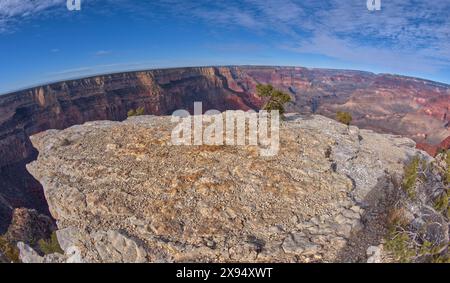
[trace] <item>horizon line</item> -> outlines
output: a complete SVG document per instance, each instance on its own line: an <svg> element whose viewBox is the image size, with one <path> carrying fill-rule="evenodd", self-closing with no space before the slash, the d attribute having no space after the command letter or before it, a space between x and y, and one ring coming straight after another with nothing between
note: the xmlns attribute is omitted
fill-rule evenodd
<svg viewBox="0 0 450 283"><path fill-rule="evenodd" d="M334 68L329 68L313 67L281 65L261 65L246 64L242 65L205 65L191 66L169 67L144 68L142 69L132 69L102 73L97 73L71 77L64 79L33 84L28 86L0 93L0 96L10 95L15 93L27 91L40 87L49 86L55 84L93 78L103 76L123 74L132 73L165 70L187 69L200 68L209 68L232 67L274 68L300 68L314 70L344 71L359 72L366 73L378 76L383 75L387 75L420 80L432 83L436 83L445 87L450 87L450 83L447 83L440 81L413 76L404 75L393 73L385 73L381 72L379 73L370 71L354 69Z"/></svg>

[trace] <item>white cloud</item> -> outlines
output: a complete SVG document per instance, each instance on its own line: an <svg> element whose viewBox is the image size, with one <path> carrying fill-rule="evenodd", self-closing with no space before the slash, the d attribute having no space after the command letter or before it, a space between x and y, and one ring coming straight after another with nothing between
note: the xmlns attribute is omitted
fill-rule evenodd
<svg viewBox="0 0 450 283"><path fill-rule="evenodd" d="M369 12L365 7L365 1L357 0L348 1L330 0L330 9L321 9L314 13L308 30L314 35L308 40L304 40L297 43L299 50L308 50L313 53L323 53L328 56L350 61L357 61L371 63L375 65L387 67L397 71L421 71L433 73L442 68L450 66L450 18L447 13L450 9L450 1L442 0L428 1L398 0L382 1L382 10L378 12Z"/></svg>
<svg viewBox="0 0 450 283"><path fill-rule="evenodd" d="M112 53L112 51L108 50L100 50L96 52L95 53L96 56L101 56L108 55Z"/></svg>
<svg viewBox="0 0 450 283"><path fill-rule="evenodd" d="M52 8L59 7L65 7L66 0L0 0L0 32L9 32L13 29L16 22L24 20L28 18L38 17L43 13Z"/></svg>
<svg viewBox="0 0 450 283"><path fill-rule="evenodd" d="M121 70L129 68L131 69L143 66L147 63L144 62L133 62L129 63L118 63L98 65L86 66L75 68L68 69L50 73L46 74L51 78L55 78L63 77L61 78L69 77L73 77L80 76L88 74L95 74L108 73L115 70Z"/></svg>
<svg viewBox="0 0 450 283"><path fill-rule="evenodd" d="M366 0L263 0L219 1L199 0L193 4L183 0L165 0L158 3L168 5L164 8L187 18L194 17L205 21L212 26L227 28L246 28L270 38L277 38L278 42L272 41L272 43L298 52L319 54L345 61L366 63L398 71L417 72L421 71L434 72L450 66L450 18L447 13L450 9L450 0L382 0L382 10L374 12L367 11Z"/></svg>
<svg viewBox="0 0 450 283"><path fill-rule="evenodd" d="M48 8L65 3L65 0L2 0L0 3L0 16L8 18L16 16L27 16L34 13L37 13Z"/></svg>
<svg viewBox="0 0 450 283"><path fill-rule="evenodd" d="M450 68L450 18L447 13L450 9L450 0L382 0L382 10L375 12L367 11L366 0L197 0L157 0L147 1L121 0L88 0L85 5L97 5L108 8L97 8L98 13L113 13L117 11L132 13L138 18L143 17L162 21L171 17L177 17L187 21L202 21L208 24L214 32L223 29L244 29L260 35L274 46L280 46L297 52L321 54L341 60L367 63L396 69L400 72L405 71L425 71L434 72L442 68ZM58 7L65 9L65 0L0 0L0 33L14 29L14 24L29 18L36 17L51 11ZM97 55L105 55L109 51L99 51Z"/></svg>
<svg viewBox="0 0 450 283"><path fill-rule="evenodd" d="M443 65L441 61L430 58L417 53L377 47L357 44L330 35L326 33L317 34L312 38L306 41L300 43L294 47L290 46L284 46L285 49L303 53L318 54L359 65L368 65L386 70L385 72L415 72L419 71L431 73L437 72Z"/></svg>

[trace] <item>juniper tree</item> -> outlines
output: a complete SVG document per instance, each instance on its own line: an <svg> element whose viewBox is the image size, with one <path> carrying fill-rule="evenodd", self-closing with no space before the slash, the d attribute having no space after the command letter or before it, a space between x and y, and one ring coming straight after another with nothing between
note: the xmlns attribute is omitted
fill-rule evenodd
<svg viewBox="0 0 450 283"><path fill-rule="evenodd" d="M278 110L281 116L285 113L284 104L291 102L291 98L289 94L286 93L276 89L271 85L264 85L260 84L256 86L258 96L268 98L268 100L264 106L263 109L267 111L269 111Z"/></svg>
<svg viewBox="0 0 450 283"><path fill-rule="evenodd" d="M136 110L132 109L128 111L127 116L130 117L137 116L141 116L145 114L145 108L143 107L138 107Z"/></svg>
<svg viewBox="0 0 450 283"><path fill-rule="evenodd" d="M338 111L336 115L336 119L340 122L349 126L353 119L351 114L347 112L344 112Z"/></svg>

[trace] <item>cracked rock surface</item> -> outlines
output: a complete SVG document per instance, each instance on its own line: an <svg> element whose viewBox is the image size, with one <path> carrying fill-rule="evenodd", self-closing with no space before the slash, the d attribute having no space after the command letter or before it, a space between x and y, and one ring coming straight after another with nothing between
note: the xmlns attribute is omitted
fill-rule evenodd
<svg viewBox="0 0 450 283"><path fill-rule="evenodd" d="M98 121L72 127L61 131L51 130L32 136L32 142L39 152L38 160L28 165L28 170L43 185L51 213L57 221L57 236L67 260L75 250L84 262L310 262L367 261L367 248L379 245L384 230L381 218L384 190L390 186L389 174L402 174L404 162L417 153L414 142L408 139L390 135L383 135L343 125L319 115L307 116L291 114L281 123L279 155L271 157L261 157L257 146L171 146L171 131L177 125L168 117L144 116L131 118L123 122Z"/></svg>

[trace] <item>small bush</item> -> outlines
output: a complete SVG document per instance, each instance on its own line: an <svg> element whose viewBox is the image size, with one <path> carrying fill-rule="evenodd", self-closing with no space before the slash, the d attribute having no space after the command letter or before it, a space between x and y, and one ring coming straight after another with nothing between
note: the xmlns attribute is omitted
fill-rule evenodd
<svg viewBox="0 0 450 283"><path fill-rule="evenodd" d="M0 236L0 251L8 260L12 262L19 263L20 261L19 254L19 250L14 244L7 240L4 236Z"/></svg>
<svg viewBox="0 0 450 283"><path fill-rule="evenodd" d="M145 109L144 107L140 107L136 109L136 116L141 116L145 114Z"/></svg>
<svg viewBox="0 0 450 283"><path fill-rule="evenodd" d="M127 116L129 117L136 116L136 111L133 109L132 109L128 111Z"/></svg>
<svg viewBox="0 0 450 283"><path fill-rule="evenodd" d="M279 90L277 90L271 85L263 85L259 84L256 88L258 96L263 97L268 97L269 99L267 103L265 105L263 109L267 111L273 111L278 110L280 114L282 117L285 112L284 105L285 104L291 101L291 99L290 95L286 93Z"/></svg>
<svg viewBox="0 0 450 283"><path fill-rule="evenodd" d="M139 107L136 109L132 109L128 111L127 116L130 117L137 116L141 116L145 114L145 108L143 107Z"/></svg>
<svg viewBox="0 0 450 283"><path fill-rule="evenodd" d="M53 232L50 238L51 239L46 240L42 239L38 241L38 246L41 252L45 254L49 254L58 253L63 254L64 252L60 246L55 232Z"/></svg>
<svg viewBox="0 0 450 283"><path fill-rule="evenodd" d="M450 263L450 252L449 250L446 254L434 256L432 259L431 263L448 263L446 264Z"/></svg>
<svg viewBox="0 0 450 283"><path fill-rule="evenodd" d="M343 112L339 111L338 113L337 111L336 117L337 121L338 121L349 126L353 119L351 114L347 112Z"/></svg>
<svg viewBox="0 0 450 283"><path fill-rule="evenodd" d="M393 208L389 210L386 221L389 229L394 229L399 226L403 227L408 225L409 224L409 220L406 216L406 212L404 208L400 207L401 208Z"/></svg>
<svg viewBox="0 0 450 283"><path fill-rule="evenodd" d="M435 172L433 163L428 163L417 154L404 166L404 175L401 184L397 183L402 190L396 191L400 194L394 199L399 199L395 206L389 209L386 221L389 232L386 238L385 248L396 261L403 262L426 262L443 263L449 262L450 257L448 244L438 239L428 237L429 233L434 233L425 229L423 224L418 227L411 227L411 220L416 217L409 209L409 204L418 202L416 198L417 191L428 184L430 174ZM448 189L441 193L432 203L436 211L450 216L449 199L450 195Z"/></svg>
<svg viewBox="0 0 450 283"><path fill-rule="evenodd" d="M446 168L444 180L447 185L449 185L450 183L450 150L447 150L446 157Z"/></svg>
<svg viewBox="0 0 450 283"><path fill-rule="evenodd" d="M433 245L433 243L428 241L424 241L418 250L418 255L421 256L430 256L434 258L440 256L440 254L439 252L442 248L442 246L437 246Z"/></svg>
<svg viewBox="0 0 450 283"><path fill-rule="evenodd" d="M395 260L401 263L407 263L411 262L416 255L415 249L411 246L411 240L406 232L398 232L393 229L389 234L388 238L385 245L386 249L391 253Z"/></svg>
<svg viewBox="0 0 450 283"><path fill-rule="evenodd" d="M397 229L391 228L385 244L386 250L393 256L395 260L401 263L408 263L420 261L422 262L441 263L450 263L450 258L448 253L441 253L443 246L434 245L431 242L427 241L422 242L421 244L411 239L407 232L403 230L398 231Z"/></svg>
<svg viewBox="0 0 450 283"><path fill-rule="evenodd" d="M448 192L446 192L436 199L434 207L437 211L441 212L445 211L447 214L447 211L449 207L449 200L450 196L449 196Z"/></svg>
<svg viewBox="0 0 450 283"><path fill-rule="evenodd" d="M402 185L403 190L407 193L410 198L415 198L416 194L415 190L420 162L420 158L419 156L415 156L406 166L405 164L404 172L404 176L403 180Z"/></svg>
<svg viewBox="0 0 450 283"><path fill-rule="evenodd" d="M388 230L388 234L386 236L386 241L384 247L391 255L395 261L403 263L407 263L412 262L414 257L416 254L414 247L411 242L412 242L406 231L405 231L403 227L407 227L410 224L406 216L406 212L402 205L399 207L392 207L388 212L386 221Z"/></svg>

